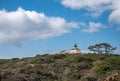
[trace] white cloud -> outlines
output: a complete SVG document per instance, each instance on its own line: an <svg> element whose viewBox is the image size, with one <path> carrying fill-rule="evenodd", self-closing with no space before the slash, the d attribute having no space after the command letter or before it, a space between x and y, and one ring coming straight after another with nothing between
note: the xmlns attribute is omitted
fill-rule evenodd
<svg viewBox="0 0 120 81"><path fill-rule="evenodd" d="M73 9L77 9L86 8L94 9L94 7L97 7L95 6L99 7L106 4L110 4L112 0L89 0L91 1L87 0L62 0L62 4Z"/></svg>
<svg viewBox="0 0 120 81"><path fill-rule="evenodd" d="M115 54L119 54L120 52L120 48L117 48L114 52Z"/></svg>
<svg viewBox="0 0 120 81"><path fill-rule="evenodd" d="M59 17L49 17L45 15L42 13L37 13L39 12L25 10L21 8L18 8L18 10L9 12L5 10L0 10L0 44L18 44L25 40L38 39L42 39L50 37L53 37L61 35L70 31L70 29L78 26L78 23L72 22L65 22L67 21L63 18Z"/></svg>
<svg viewBox="0 0 120 81"><path fill-rule="evenodd" d="M63 5L67 7L71 7L69 8L78 10L83 9L84 9L91 12L93 13L91 15L96 17L97 16L101 15L102 13L110 8L112 3L112 0L63 0L61 1L62 5Z"/></svg>
<svg viewBox="0 0 120 81"><path fill-rule="evenodd" d="M108 19L110 23L117 25L119 27L116 29L120 30L120 1L119 0L115 0L114 2L113 0L113 6L112 7L113 9L111 14L110 14Z"/></svg>
<svg viewBox="0 0 120 81"><path fill-rule="evenodd" d="M109 16L109 20L111 23L120 25L120 9L116 9L118 10L114 10Z"/></svg>
<svg viewBox="0 0 120 81"><path fill-rule="evenodd" d="M112 11L111 12L108 19L110 23L120 25L120 0L61 0L61 4L65 6L66 7L68 7L72 9L79 10L83 9L87 11L88 11L88 15L92 16L93 17L98 17L102 14L104 14L102 13L108 10Z"/></svg>
<svg viewBox="0 0 120 81"><path fill-rule="evenodd" d="M82 32L90 33L97 32L100 30L98 29L105 28L106 28L105 25L104 25L100 23L98 23L90 22L88 27L84 29L82 29Z"/></svg>
<svg viewBox="0 0 120 81"><path fill-rule="evenodd" d="M104 11L108 10L112 10L113 11L117 9L120 9L120 1L118 0L61 0L61 4L72 9L81 10L79 9L84 9L90 12L91 13L93 13L90 15L94 16L98 16L101 15Z"/></svg>
<svg viewBox="0 0 120 81"><path fill-rule="evenodd" d="M88 50L81 50L82 53L94 53Z"/></svg>

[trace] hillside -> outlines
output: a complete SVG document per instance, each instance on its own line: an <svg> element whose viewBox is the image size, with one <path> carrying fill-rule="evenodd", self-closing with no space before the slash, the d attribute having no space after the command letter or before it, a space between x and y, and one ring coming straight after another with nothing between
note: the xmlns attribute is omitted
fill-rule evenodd
<svg viewBox="0 0 120 81"><path fill-rule="evenodd" d="M19 59L20 58L5 59L1 59L0 62L0 75L1 81L103 81L104 78L108 76L110 76L115 73L120 73L120 55L110 54L75 54L77 55L71 54L66 55L62 54L55 54L53 55L46 54L42 55L37 55L34 57L30 57ZM119 79L115 81L120 81L120 78L117 78ZM120 77L120 75L117 76Z"/></svg>

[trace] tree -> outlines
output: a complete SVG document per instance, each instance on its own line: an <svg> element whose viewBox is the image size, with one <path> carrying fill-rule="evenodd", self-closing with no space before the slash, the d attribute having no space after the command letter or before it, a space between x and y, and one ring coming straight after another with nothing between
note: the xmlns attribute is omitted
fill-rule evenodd
<svg viewBox="0 0 120 81"><path fill-rule="evenodd" d="M95 47L98 54L102 54L102 49L100 48L102 48L101 44L95 44Z"/></svg>
<svg viewBox="0 0 120 81"><path fill-rule="evenodd" d="M110 45L111 44L105 43L99 43L101 44L96 44L93 46L89 46L88 48L89 50L95 52L93 53L102 54L110 54L114 52L117 48Z"/></svg>
<svg viewBox="0 0 120 81"><path fill-rule="evenodd" d="M89 46L88 48L89 50L94 52L95 53L96 53L95 46Z"/></svg>
<svg viewBox="0 0 120 81"><path fill-rule="evenodd" d="M100 43L101 47L103 48L103 52L106 54L110 54L114 52L117 48L110 45L111 44L105 43Z"/></svg>

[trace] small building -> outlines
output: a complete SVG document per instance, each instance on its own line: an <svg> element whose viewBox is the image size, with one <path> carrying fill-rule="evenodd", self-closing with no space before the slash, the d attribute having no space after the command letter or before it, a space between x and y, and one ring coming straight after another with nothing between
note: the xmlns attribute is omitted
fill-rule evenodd
<svg viewBox="0 0 120 81"><path fill-rule="evenodd" d="M69 54L69 52L65 50L64 50L59 53L61 54Z"/></svg>
<svg viewBox="0 0 120 81"><path fill-rule="evenodd" d="M74 49L71 49L70 53L75 54L80 54L81 52L79 48L78 49L77 44L75 44L73 48Z"/></svg>

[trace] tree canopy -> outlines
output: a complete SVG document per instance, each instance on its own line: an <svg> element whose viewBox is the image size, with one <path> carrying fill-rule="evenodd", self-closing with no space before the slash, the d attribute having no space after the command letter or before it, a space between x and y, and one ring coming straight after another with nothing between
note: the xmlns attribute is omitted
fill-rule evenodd
<svg viewBox="0 0 120 81"><path fill-rule="evenodd" d="M87 48L91 51L92 51L97 54L112 54L117 48L110 45L111 44L105 43L98 43L100 44L96 44L92 46L90 46Z"/></svg>

